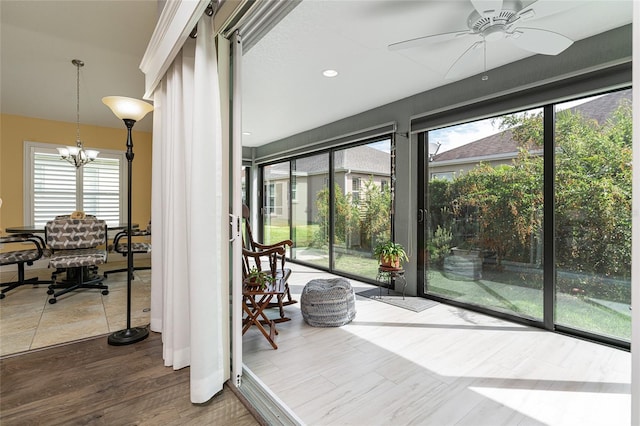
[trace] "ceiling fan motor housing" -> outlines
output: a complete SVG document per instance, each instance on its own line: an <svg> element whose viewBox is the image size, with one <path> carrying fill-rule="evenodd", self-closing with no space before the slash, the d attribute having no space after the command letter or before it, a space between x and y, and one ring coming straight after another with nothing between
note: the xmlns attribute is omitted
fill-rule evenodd
<svg viewBox="0 0 640 426"><path fill-rule="evenodd" d="M498 40L504 37L506 30L506 26L511 23L521 9L521 4L517 1L504 1L502 9L493 14L489 14L483 17L476 9L468 16L467 23L468 27L472 32L480 35L488 41Z"/></svg>

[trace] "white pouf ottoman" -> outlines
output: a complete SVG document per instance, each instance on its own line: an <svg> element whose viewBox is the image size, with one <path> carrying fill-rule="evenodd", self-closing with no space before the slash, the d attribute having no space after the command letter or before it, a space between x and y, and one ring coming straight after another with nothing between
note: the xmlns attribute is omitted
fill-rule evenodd
<svg viewBox="0 0 640 426"><path fill-rule="evenodd" d="M336 327L344 325L352 321L356 314L355 305L355 294L348 280L341 278L334 278L332 279L315 279L308 282L303 289L301 296L301 310L304 320L310 325L316 327Z"/></svg>

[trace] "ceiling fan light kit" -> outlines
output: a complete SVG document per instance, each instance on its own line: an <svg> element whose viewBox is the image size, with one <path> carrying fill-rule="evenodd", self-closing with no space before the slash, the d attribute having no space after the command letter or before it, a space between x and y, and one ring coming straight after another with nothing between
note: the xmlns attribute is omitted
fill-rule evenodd
<svg viewBox="0 0 640 426"><path fill-rule="evenodd" d="M425 36L393 43L388 46L389 50L400 50L464 38L470 38L471 44L453 63L445 74L445 78L454 78L468 73L469 68L480 65L480 48L483 47L484 59L484 66L483 81L487 81L486 70L486 43L494 43L507 40L519 48L538 54L553 55L558 55L573 44L573 40L559 33L543 28L520 27L520 24L535 17L535 2L525 7L517 0L471 0L474 9L466 20L468 29L464 30Z"/></svg>

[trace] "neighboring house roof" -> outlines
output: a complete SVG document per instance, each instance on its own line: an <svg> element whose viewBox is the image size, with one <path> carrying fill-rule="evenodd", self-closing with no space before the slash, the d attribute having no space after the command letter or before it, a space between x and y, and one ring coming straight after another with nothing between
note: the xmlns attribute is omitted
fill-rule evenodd
<svg viewBox="0 0 640 426"><path fill-rule="evenodd" d="M622 90L605 95L593 100L568 109L575 113L580 113L584 118L596 120L599 124L604 124L613 114L624 100L632 101L632 90Z"/></svg>
<svg viewBox="0 0 640 426"><path fill-rule="evenodd" d="M342 150L335 151L334 166L334 170L351 170L351 172L359 172L369 174L373 172L379 175L390 175L390 153L364 145L358 146Z"/></svg>
<svg viewBox="0 0 640 426"><path fill-rule="evenodd" d="M512 153L517 154L518 150L517 145L513 139L511 130L505 130L505 131L489 136L436 155L433 158L432 163L492 156L508 153Z"/></svg>
<svg viewBox="0 0 640 426"><path fill-rule="evenodd" d="M471 160L477 161L478 159L488 157L492 158L507 157L515 157L518 152L518 146L512 138L512 133L510 129L505 131L489 136L467 144L433 156L432 165L447 163L462 163ZM604 124L605 121L611 117L622 101L626 99L630 102L632 98L632 90L622 90L605 95L573 107L569 108L568 111L581 114L585 118L595 120L600 124Z"/></svg>
<svg viewBox="0 0 640 426"><path fill-rule="evenodd" d="M390 175L390 153L364 145L358 146L335 151L334 162L334 169L337 171L350 171L356 173L360 173L382 175ZM302 174L311 175L323 173L328 173L328 163L326 159L326 154L322 154L324 159L320 160L315 156L305 157L296 159L296 168ZM284 163L278 163L270 167L267 177L273 179L288 177L288 164Z"/></svg>

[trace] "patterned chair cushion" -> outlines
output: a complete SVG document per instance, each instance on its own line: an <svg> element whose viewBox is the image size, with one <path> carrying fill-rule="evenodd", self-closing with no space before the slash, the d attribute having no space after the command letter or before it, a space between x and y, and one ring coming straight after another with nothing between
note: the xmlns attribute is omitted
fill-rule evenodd
<svg viewBox="0 0 640 426"><path fill-rule="evenodd" d="M20 263L29 263L39 259L41 257L50 255L50 251L44 248L44 242L41 237L26 233L24 234L16 234L3 237L0 237L0 244L4 245L8 245L10 251L0 252L0 265L8 265ZM23 248L25 244L29 245L33 248ZM18 250L11 250L14 246Z"/></svg>
<svg viewBox="0 0 640 426"><path fill-rule="evenodd" d="M70 268L96 265L105 263L107 258L107 251L103 249L75 249L73 250L59 250L52 253L49 265L55 268Z"/></svg>
<svg viewBox="0 0 640 426"><path fill-rule="evenodd" d="M146 253L151 252L151 244L142 242L132 242L132 253ZM115 249L115 251L121 253L126 254L128 249L126 243L122 244L118 244Z"/></svg>
<svg viewBox="0 0 640 426"><path fill-rule="evenodd" d="M31 250L22 250L0 253L0 265L7 265L19 263L24 262L32 262L40 258L40 254L38 250L33 249Z"/></svg>
<svg viewBox="0 0 640 426"><path fill-rule="evenodd" d="M93 248L106 243L107 230L105 221L91 218L87 219L58 219L47 222L45 229L46 231L46 242L49 247L54 250L61 250Z"/></svg>

